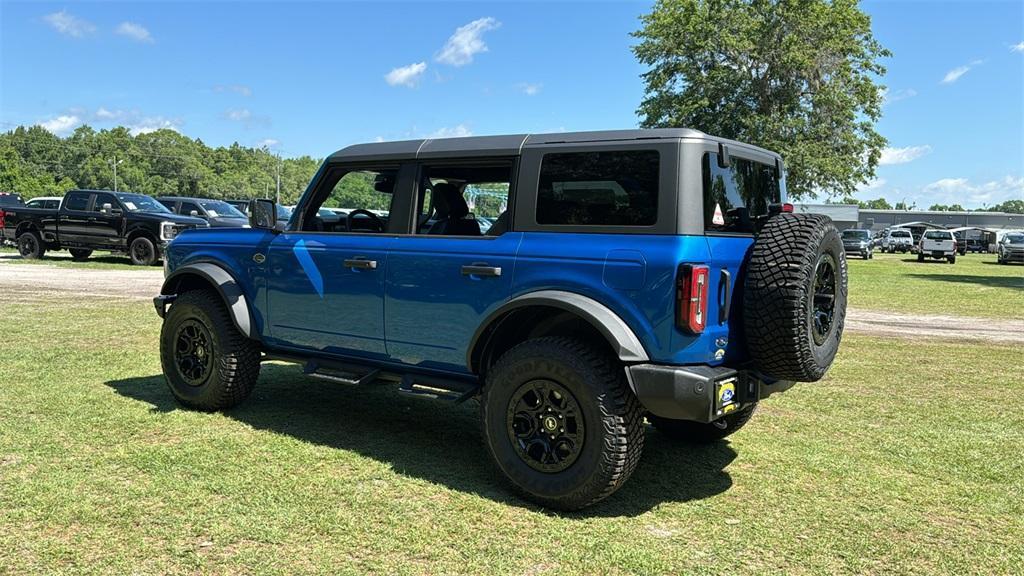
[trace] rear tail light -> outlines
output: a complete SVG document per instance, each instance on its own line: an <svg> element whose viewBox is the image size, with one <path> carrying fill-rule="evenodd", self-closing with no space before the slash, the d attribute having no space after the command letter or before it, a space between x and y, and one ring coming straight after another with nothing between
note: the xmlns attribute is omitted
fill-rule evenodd
<svg viewBox="0 0 1024 576"><path fill-rule="evenodd" d="M782 212L785 213L793 213L794 211L794 205L790 203L786 203L782 204Z"/></svg>
<svg viewBox="0 0 1024 576"><path fill-rule="evenodd" d="M0 209L0 229L4 228L5 224L5 217L6 215L4 210Z"/></svg>
<svg viewBox="0 0 1024 576"><path fill-rule="evenodd" d="M707 311L707 300L709 277L709 268L705 266L684 264L679 267L676 283L676 323L679 328L689 333L696 334L702 333L706 325Z"/></svg>

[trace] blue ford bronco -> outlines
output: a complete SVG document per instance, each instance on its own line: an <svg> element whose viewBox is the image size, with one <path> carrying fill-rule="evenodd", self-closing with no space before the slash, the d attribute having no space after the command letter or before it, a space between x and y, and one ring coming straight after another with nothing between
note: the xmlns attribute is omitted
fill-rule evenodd
<svg viewBox="0 0 1024 576"><path fill-rule="evenodd" d="M684 442L717 442L748 423L759 401L794 384L820 380L834 359L842 333L847 295L847 267L840 235L826 216L790 213L781 157L766 150L684 128L434 139L352 145L326 158L285 226L277 222L274 202L256 199L250 207L251 229L199 229L180 234L165 251L166 280L154 303L163 323L160 345L163 370L172 393L185 406L202 410L229 409L252 392L264 360L299 362L308 375L355 386L390 380L404 393L457 401L478 400L485 444L499 471L527 498L555 509L579 509L608 497L624 483L638 464L645 436L645 419L666 436Z"/></svg>

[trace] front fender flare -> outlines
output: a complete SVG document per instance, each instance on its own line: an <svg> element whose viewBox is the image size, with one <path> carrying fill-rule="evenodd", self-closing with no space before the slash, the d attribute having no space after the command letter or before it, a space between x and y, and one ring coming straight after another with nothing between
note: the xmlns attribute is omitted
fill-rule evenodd
<svg viewBox="0 0 1024 576"><path fill-rule="evenodd" d="M480 344L487 345L482 339L490 337L489 330L493 323L506 314L516 309L531 306L547 306L561 309L576 314L588 322L601 333L612 347L620 361L628 363L648 362L649 358L641 342L634 332L619 315L603 304L591 298L577 293L555 290L540 290L518 296L510 300L493 312L483 321L474 334L467 351L467 365L471 372L476 373L477 367L474 360L475 352Z"/></svg>
<svg viewBox="0 0 1024 576"><path fill-rule="evenodd" d="M182 280L190 276L200 278L216 290L225 304L236 328L245 336L251 339L258 339L251 316L249 304L244 293L231 273L219 265L207 262L200 262L186 265L177 269L165 279L159 295L155 301L166 302L168 296L176 296ZM158 313L162 307L158 305Z"/></svg>

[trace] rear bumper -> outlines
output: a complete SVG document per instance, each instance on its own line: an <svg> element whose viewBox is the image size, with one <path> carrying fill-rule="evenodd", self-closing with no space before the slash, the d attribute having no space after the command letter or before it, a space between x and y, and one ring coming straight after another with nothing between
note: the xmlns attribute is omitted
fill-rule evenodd
<svg viewBox="0 0 1024 576"><path fill-rule="evenodd" d="M789 389L795 383L790 381L770 381L752 372L722 367L700 366L670 366L650 364L639 364L627 367L627 377L641 404L654 415L666 418L695 421L707 423L776 393Z"/></svg>

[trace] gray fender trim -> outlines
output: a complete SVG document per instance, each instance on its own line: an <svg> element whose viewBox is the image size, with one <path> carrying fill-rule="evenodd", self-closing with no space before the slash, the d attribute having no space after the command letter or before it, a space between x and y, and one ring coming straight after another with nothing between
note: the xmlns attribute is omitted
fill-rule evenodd
<svg viewBox="0 0 1024 576"><path fill-rule="evenodd" d="M184 276L193 275L203 278L215 288L228 308L229 312L236 327L242 334L251 339L257 339L257 335L253 331L254 324L251 319L248 303L244 294L232 275L222 267L216 264L205 262L183 265L166 278L161 289L161 295L176 295L179 282Z"/></svg>
<svg viewBox="0 0 1024 576"><path fill-rule="evenodd" d="M648 362L649 358L640 340L628 325L612 310L591 298L576 293L554 290L540 290L515 297L490 314L481 324L474 335L467 350L467 365L471 371L476 372L473 362L473 353L492 324L503 315L515 309L537 305L554 307L574 313L591 323L606 339L613 348L621 361L631 363Z"/></svg>

